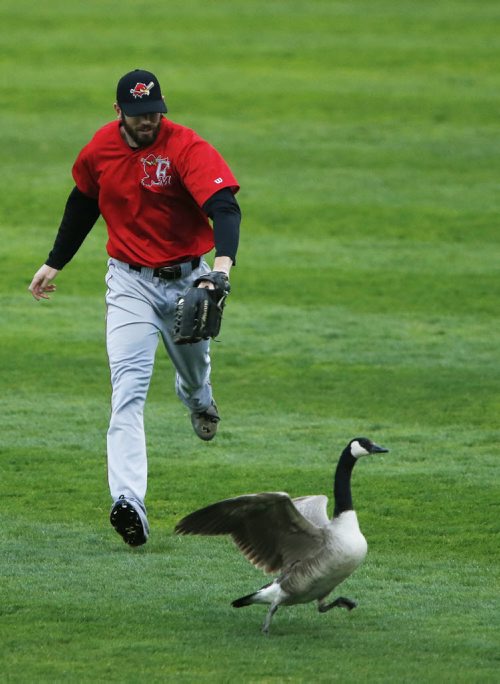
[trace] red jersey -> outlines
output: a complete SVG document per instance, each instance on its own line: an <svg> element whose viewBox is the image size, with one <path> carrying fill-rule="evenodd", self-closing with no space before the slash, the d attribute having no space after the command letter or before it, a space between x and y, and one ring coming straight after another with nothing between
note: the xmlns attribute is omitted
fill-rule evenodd
<svg viewBox="0 0 500 684"><path fill-rule="evenodd" d="M73 176L78 189L86 195L98 199L100 211L107 225L108 235L107 251L110 256L131 264L155 268L173 262L186 261L209 252L214 245L212 228L201 206L218 190L229 186L235 194L240 187L228 166L217 150L190 129L162 118L159 132L155 142L145 148L133 149L121 138L119 121L112 122L99 129L91 140L81 151L73 167Z"/></svg>

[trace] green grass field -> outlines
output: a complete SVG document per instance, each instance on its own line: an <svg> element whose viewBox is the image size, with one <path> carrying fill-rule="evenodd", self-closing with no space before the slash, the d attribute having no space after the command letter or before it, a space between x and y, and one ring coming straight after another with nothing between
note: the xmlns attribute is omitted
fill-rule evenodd
<svg viewBox="0 0 500 684"><path fill-rule="evenodd" d="M500 124L500 6L497 1L310 0L142 2L2 0L3 87L0 222L1 235L1 493L0 673L5 682L404 682L488 683L500 681L500 467L500 318ZM105 227L100 220L76 257L59 276L51 302L35 303L26 288L50 249L72 181L70 171L74 158L98 126L113 118L114 89L119 76L137 66L153 70L161 80L172 119L196 129L222 151L241 183L242 238L220 342L213 345L213 383L223 419L217 439L206 445L193 436L187 412L174 395L171 367L160 349L146 412L150 470L148 508L152 532L146 547L130 550L110 527L104 443L109 409L109 381L104 342ZM342 586L341 593L358 601L357 610L318 614L313 604L278 610L268 639L259 634L265 607L234 611L229 601L261 586L267 579L245 561L229 540L174 536L174 522L195 508L228 496L263 490L330 494L335 461L348 439L363 434L390 448L389 454L362 461L353 474L353 498L370 549L364 565Z"/></svg>

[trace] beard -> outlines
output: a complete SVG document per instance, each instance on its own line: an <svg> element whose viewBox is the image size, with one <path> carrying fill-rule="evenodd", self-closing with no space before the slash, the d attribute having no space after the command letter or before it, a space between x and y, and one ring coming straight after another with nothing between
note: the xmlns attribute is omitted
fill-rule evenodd
<svg viewBox="0 0 500 684"><path fill-rule="evenodd" d="M143 123L135 127L129 125L125 120L124 116L122 115L121 120L121 124L129 137L139 147L145 147L151 145L156 139L160 130L161 120L156 124L151 122Z"/></svg>

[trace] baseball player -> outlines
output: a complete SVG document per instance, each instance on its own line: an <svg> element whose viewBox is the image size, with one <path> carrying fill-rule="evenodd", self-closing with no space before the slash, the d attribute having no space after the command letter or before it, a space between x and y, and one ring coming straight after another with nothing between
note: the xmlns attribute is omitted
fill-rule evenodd
<svg viewBox="0 0 500 684"><path fill-rule="evenodd" d="M227 294L229 274L237 253L241 214L235 195L240 186L227 164L216 150L193 131L163 117L167 110L158 80L150 71L136 70L124 75L118 82L115 108L117 119L100 128L78 156L72 170L75 185L68 198L61 223L47 260L35 274L29 288L35 300L48 299L57 287L53 282L60 270L72 259L101 214L107 226L108 242L106 341L112 382L112 408L107 438L108 476L112 502L110 522L128 545L138 546L147 542L149 531L145 502L147 483L147 458L143 419L144 406L153 368L155 353L160 338L175 368L175 389L179 398L189 410L194 433L206 442L215 436L220 418L210 383L209 338L191 344L174 344L171 333L174 322L177 299L191 286L212 289L222 282ZM216 246L212 271L203 257Z"/></svg>

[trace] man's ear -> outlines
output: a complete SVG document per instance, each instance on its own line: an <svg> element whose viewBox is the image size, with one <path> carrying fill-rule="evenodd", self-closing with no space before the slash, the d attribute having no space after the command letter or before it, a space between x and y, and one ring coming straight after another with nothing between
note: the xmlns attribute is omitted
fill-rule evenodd
<svg viewBox="0 0 500 684"><path fill-rule="evenodd" d="M117 103L115 102L113 106L114 109L116 113L118 118L120 119L122 114L121 109Z"/></svg>

